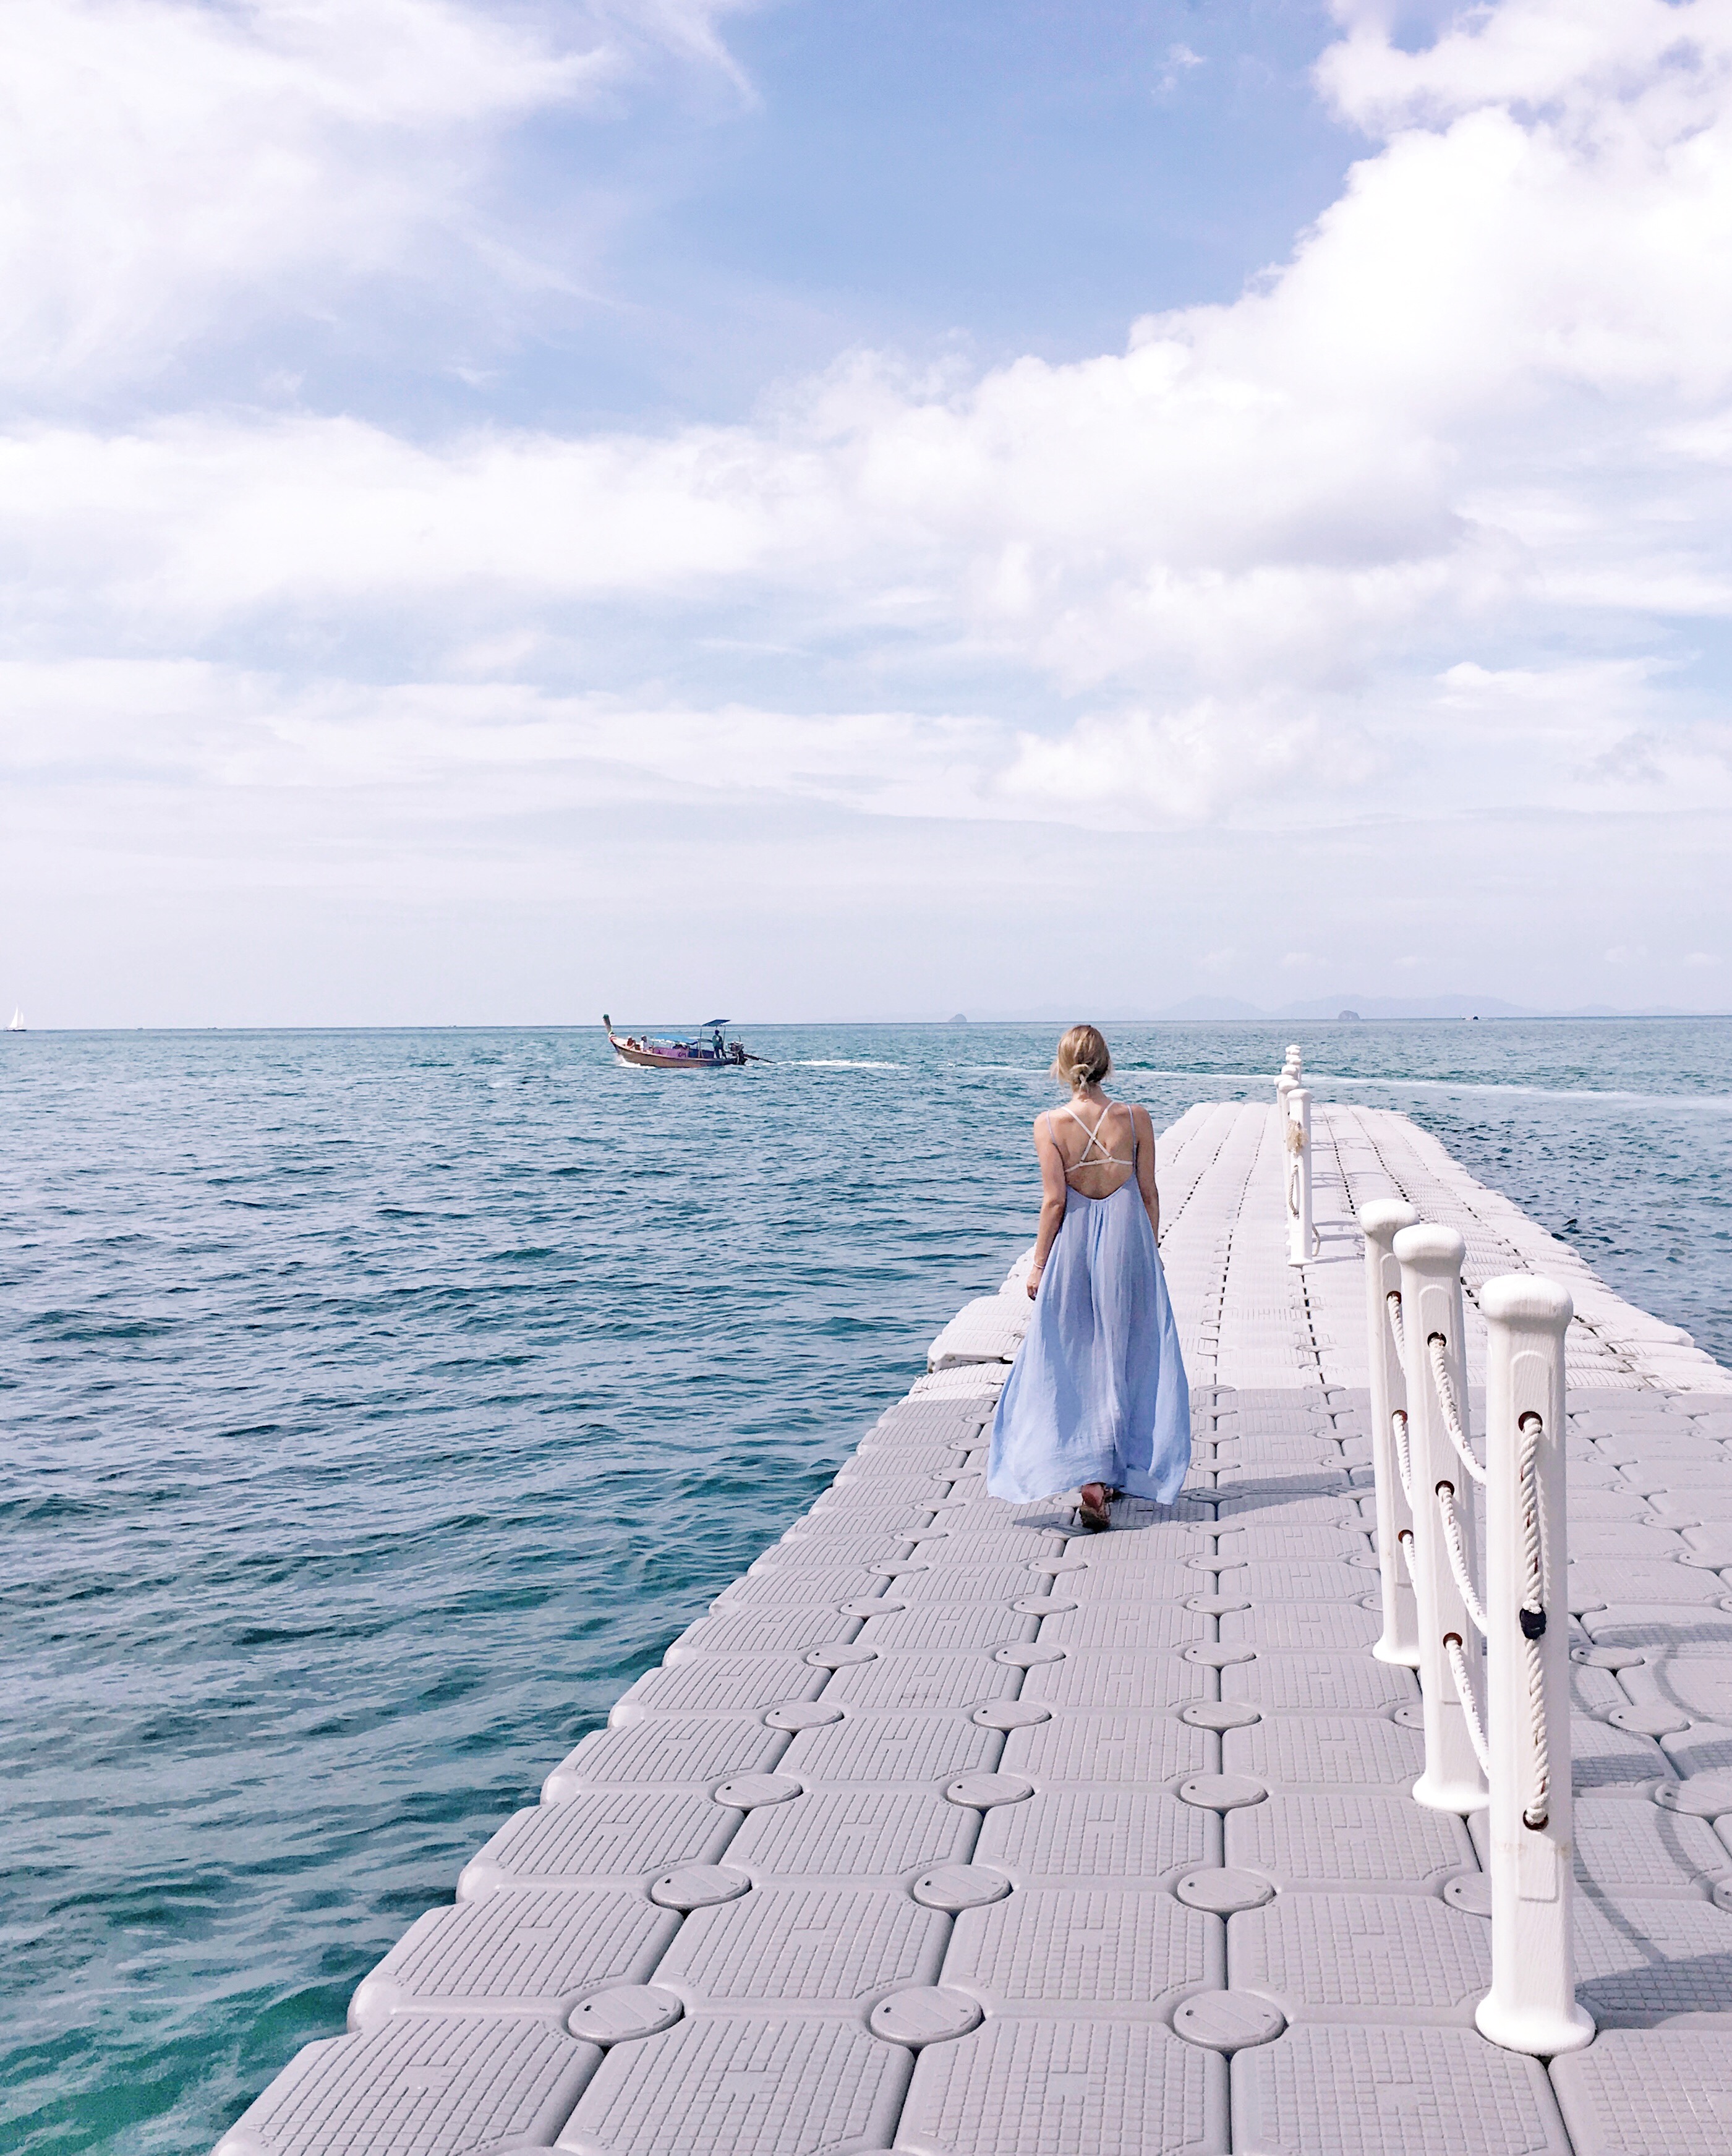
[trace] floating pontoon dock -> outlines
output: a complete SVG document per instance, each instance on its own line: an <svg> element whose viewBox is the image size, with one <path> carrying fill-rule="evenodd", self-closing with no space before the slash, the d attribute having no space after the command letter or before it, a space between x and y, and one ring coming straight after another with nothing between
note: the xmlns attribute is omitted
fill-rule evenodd
<svg viewBox="0 0 1732 2156"><path fill-rule="evenodd" d="M1732 1376L1600 1284L1578 1260L1396 1114L1318 1106L1308 1147L1318 1255L1289 1264L1283 1116L1262 1105L1199 1106L1160 1140L1164 1256L1195 1389L1195 1467L1173 1512L1121 1502L1112 1535L1086 1537L1065 1502L1010 1507L984 1494L984 1424L1027 1315L1020 1276L961 1312L933 1344L931 1371L867 1433L831 1488L669 1650L463 1871L455 1903L424 1916L354 1994L349 2033L302 2050L220 2143L221 2156L496 2156L547 2147L602 2156L1726 2156L1732 2148ZM1399 1197L1466 1240L1468 1381L1483 1384L1487 1334L1471 1303L1493 1275L1541 1273L1575 1300L1566 1339L1576 1993L1600 2032L1586 2048L1550 2061L1486 2041L1473 2019L1492 1973L1484 1821L1416 1802L1423 1743L1415 1672L1380 1658L1361 1204Z"/></svg>

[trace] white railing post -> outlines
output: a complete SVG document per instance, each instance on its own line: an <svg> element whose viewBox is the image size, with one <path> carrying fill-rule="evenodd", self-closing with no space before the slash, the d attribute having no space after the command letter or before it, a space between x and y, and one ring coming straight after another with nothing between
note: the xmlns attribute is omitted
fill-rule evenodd
<svg viewBox="0 0 1732 2156"><path fill-rule="evenodd" d="M1488 1325L1486 1617L1490 1798L1493 1985L1475 2014L1482 2034L1503 2047L1547 2057L1588 2044L1596 2023L1575 1999L1572 1938L1573 1845L1566 1604L1565 1338L1574 1306L1563 1288L1539 1277L1508 1276L1486 1282L1478 1301Z"/></svg>
<svg viewBox="0 0 1732 2156"><path fill-rule="evenodd" d="M1372 1653L1384 1661L1416 1668L1419 1662L1417 1614L1413 1584L1413 1515L1407 1485L1406 1393L1400 1340L1401 1270L1391 1250L1395 1234L1418 1223L1417 1210L1403 1200L1371 1202L1359 1209L1359 1220L1365 1240L1371 1430L1375 1496L1377 1545L1382 1584L1382 1631ZM1393 1426L1396 1415L1402 1419L1401 1434Z"/></svg>
<svg viewBox="0 0 1732 2156"><path fill-rule="evenodd" d="M1302 1085L1296 1085L1285 1094L1286 1106L1284 1171L1287 1179L1289 1250L1287 1262L1297 1266L1316 1256L1321 1244L1313 1221L1311 1138L1311 1092Z"/></svg>
<svg viewBox="0 0 1732 2156"><path fill-rule="evenodd" d="M1392 1249L1400 1266L1413 1509L1416 1603L1426 1764L1412 1792L1418 1802L1462 1814L1483 1807L1488 1793L1467 1717L1483 1695L1482 1638L1468 1612L1446 1538L1450 1517L1438 1501L1445 1492L1470 1568L1475 1541L1473 1479L1451 1440L1447 1417L1452 1407L1457 1428L1465 1434L1467 1400L1461 1268L1465 1246L1460 1235L1443 1226L1422 1224L1398 1231ZM1452 1400L1439 1395L1438 1367ZM1457 1668L1471 1694L1464 1704Z"/></svg>
<svg viewBox="0 0 1732 2156"><path fill-rule="evenodd" d="M1297 1081L1300 1076L1303 1066L1300 1045L1296 1043L1288 1045L1286 1053L1286 1067Z"/></svg>

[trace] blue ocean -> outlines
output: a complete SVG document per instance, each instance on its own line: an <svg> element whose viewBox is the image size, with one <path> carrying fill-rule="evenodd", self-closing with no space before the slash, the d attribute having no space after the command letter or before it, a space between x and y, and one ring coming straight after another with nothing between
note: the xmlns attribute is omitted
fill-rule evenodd
<svg viewBox="0 0 1732 2156"><path fill-rule="evenodd" d="M1031 1231L1037 1196L1028 1122L1055 1096L1044 1074L1056 1027L747 1028L768 1064L717 1076L659 1076L617 1067L597 1030L33 1034L0 1037L9 1229L0 1259L3 1617L0 2143L19 2156L204 2151L303 2041L339 2031L354 1984L423 1908L450 1898L459 1866L667 1643L822 1488L866 1422L919 1373L929 1338L965 1296L992 1289ZM1448 1024L1297 1028L1318 1094L1401 1109L1583 1255L1616 1288L1732 1362L1732 1021ZM1111 1027L1122 1090L1167 1123L1197 1099L1267 1096L1290 1026Z"/></svg>

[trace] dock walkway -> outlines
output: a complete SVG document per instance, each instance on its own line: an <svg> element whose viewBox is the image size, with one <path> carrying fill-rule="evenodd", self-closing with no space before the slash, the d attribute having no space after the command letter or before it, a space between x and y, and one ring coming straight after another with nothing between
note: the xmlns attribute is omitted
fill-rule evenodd
<svg viewBox="0 0 1732 2156"><path fill-rule="evenodd" d="M1027 1314L1020 1270L940 1334L928 1374L867 1433L829 1491L671 1648L463 1871L455 1904L424 1915L354 1994L349 2035L306 2046L219 2143L220 2156L500 2156L554 2145L577 2156L1726 2156L1732 2148L1732 1375L1600 1283L1580 1260L1398 1115L1319 1105L1312 1132L1319 1259L1286 1264L1281 1129L1269 1107L1199 1106L1161 1137L1164 1257L1195 1389L1195 1469L1175 1508L1120 1502L1112 1535L1084 1537L1064 1502L1011 1507L984 1495L984 1426ZM1576 1301L1567 1344L1579 1989L1601 2034L1554 2066L1492 2046L1472 2025L1491 1969L1479 1826L1412 1801L1421 1760L1416 1677L1370 1656L1379 1623L1371 1516L1365 1293L1355 1208L1395 1195L1465 1237L1468 1291L1499 1272L1543 1271Z"/></svg>

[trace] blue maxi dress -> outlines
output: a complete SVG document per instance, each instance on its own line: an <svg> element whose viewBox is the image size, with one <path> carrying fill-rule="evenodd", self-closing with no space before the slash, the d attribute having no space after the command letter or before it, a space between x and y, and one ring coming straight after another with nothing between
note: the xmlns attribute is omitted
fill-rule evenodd
<svg viewBox="0 0 1732 2156"><path fill-rule="evenodd" d="M991 1495L1018 1502L1035 1501L1094 1481L1165 1505L1174 1502L1189 1470L1191 1446L1188 1380L1155 1237L1133 1173L1106 1199L1092 1199L1067 1184L1066 1214L1041 1277L1028 1330L998 1403L992 1427L987 1482Z"/></svg>

